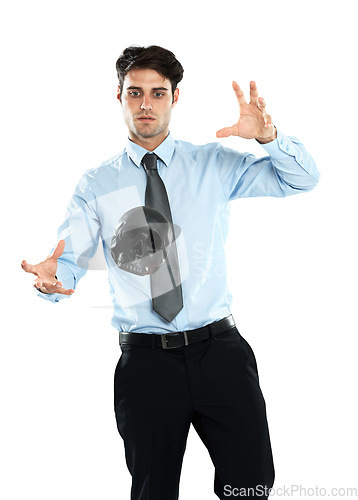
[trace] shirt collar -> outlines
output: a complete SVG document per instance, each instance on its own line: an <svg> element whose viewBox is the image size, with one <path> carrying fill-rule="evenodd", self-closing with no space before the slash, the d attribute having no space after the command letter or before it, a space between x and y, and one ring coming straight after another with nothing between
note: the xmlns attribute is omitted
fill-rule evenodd
<svg viewBox="0 0 358 500"><path fill-rule="evenodd" d="M175 149L175 142L170 133L168 135L164 140L153 152L159 157L166 166L169 166L172 157ZM141 161L143 157L148 151L134 142L127 138L126 147L126 151L129 156L137 167L140 168L141 166Z"/></svg>

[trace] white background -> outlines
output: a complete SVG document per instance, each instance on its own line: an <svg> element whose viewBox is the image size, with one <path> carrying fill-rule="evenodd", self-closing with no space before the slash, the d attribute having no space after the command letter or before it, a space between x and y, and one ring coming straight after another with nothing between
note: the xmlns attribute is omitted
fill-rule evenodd
<svg viewBox="0 0 358 500"><path fill-rule="evenodd" d="M239 109L231 85L233 78L248 92L249 80L255 80L277 127L287 134L300 138L316 161L321 173L321 182L312 192L284 199L258 198L232 202L231 230L227 245L230 286L234 297L233 312L239 330L253 347L258 362L261 385L266 401L276 468L276 487L295 484L306 488L357 487L357 318L357 242L356 238L357 130L356 21L352 2L287 1L221 2L61 1L14 1L1 15L1 88L2 250L1 379L1 497L7 500L112 499L129 498L130 476L125 464L123 443L117 431L113 409L113 374L120 352L117 333L110 323L112 312L106 271L89 271L80 283L74 296L57 304L46 303L32 292L32 276L21 271L22 258L34 264L46 257L56 241L56 233L75 185L85 170L96 166L120 150L127 135L116 96L117 78L114 64L125 46L159 44L173 51L186 69L180 88L180 101L173 113L171 131L176 138L199 144L216 141L215 131L236 121ZM208 454L194 430L190 431L183 465L180 498L214 500L213 485L214 470ZM265 152L255 141L231 138L222 140L224 145L263 156Z"/></svg>

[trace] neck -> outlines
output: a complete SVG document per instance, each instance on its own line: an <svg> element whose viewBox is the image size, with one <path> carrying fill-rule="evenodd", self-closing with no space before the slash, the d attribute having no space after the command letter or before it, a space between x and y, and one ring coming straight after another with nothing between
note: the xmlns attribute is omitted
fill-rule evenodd
<svg viewBox="0 0 358 500"><path fill-rule="evenodd" d="M156 136L152 137L144 138L146 137L139 137L131 132L130 130L129 132L129 139L140 146L149 151L154 151L166 138L169 134L169 130L166 130L166 131Z"/></svg>

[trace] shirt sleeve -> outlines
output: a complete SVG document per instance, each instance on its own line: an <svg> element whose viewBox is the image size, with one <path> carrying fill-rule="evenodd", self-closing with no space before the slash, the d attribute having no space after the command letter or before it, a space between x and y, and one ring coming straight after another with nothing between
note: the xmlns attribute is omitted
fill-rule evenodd
<svg viewBox="0 0 358 500"><path fill-rule="evenodd" d="M282 197L312 190L318 182L320 175L314 161L301 142L297 138L284 135L281 131L277 130L277 138L269 143L261 145L269 155L258 159L251 153L241 153L225 147L218 143L217 154L217 164L220 183L227 199L232 200L238 198L267 196Z"/></svg>
<svg viewBox="0 0 358 500"><path fill-rule="evenodd" d="M87 273L89 260L95 255L98 245L100 233L100 223L96 208L96 198L88 182L86 173L81 178L76 187L73 195L68 205L66 215L63 222L58 229L57 234L58 240L62 239L66 242L63 254L58 258L56 275L66 289L76 289L77 283ZM48 294L38 291L34 288L37 295L44 299L55 303L62 299L71 297L70 296L57 293ZM49 251L52 253L57 244Z"/></svg>

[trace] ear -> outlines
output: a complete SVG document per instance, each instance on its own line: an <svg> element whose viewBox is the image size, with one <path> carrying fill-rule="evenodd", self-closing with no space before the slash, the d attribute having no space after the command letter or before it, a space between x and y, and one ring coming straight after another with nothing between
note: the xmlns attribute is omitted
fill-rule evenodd
<svg viewBox="0 0 358 500"><path fill-rule="evenodd" d="M121 97L120 88L120 87L118 84L117 91L117 98L122 105Z"/></svg>
<svg viewBox="0 0 358 500"><path fill-rule="evenodd" d="M174 92L172 106L171 105L172 109L177 103L179 98L179 90L177 87Z"/></svg>

